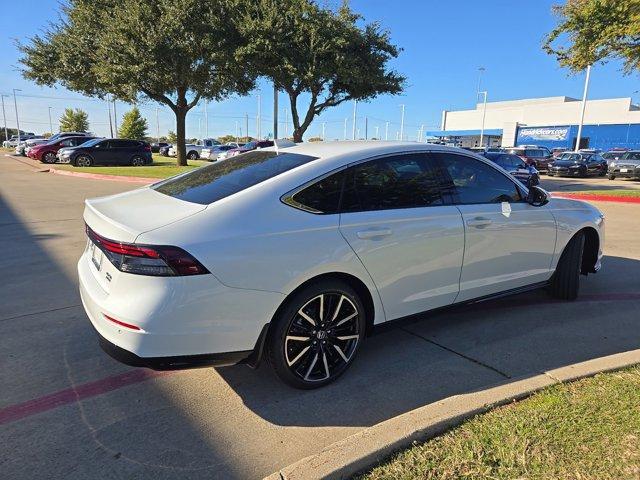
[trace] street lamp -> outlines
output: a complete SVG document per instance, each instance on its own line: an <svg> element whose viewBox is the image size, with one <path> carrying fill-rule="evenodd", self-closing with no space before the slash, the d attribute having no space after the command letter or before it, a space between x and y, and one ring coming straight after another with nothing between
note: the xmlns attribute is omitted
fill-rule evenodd
<svg viewBox="0 0 640 480"><path fill-rule="evenodd" d="M480 89L482 76L485 71L485 67L481 66L479 67L478 68L478 77L477 90L476 101L481 92Z"/></svg>
<svg viewBox="0 0 640 480"><path fill-rule="evenodd" d="M400 104L401 110L401 116L400 135L400 140L402 141L404 138L404 122L405 108L405 104Z"/></svg>
<svg viewBox="0 0 640 480"><path fill-rule="evenodd" d="M18 112L17 105L16 95L16 91L23 91L20 89L13 89L14 104L16 119L17 127L18 141L22 140L21 139L21 134L19 124Z"/></svg>
<svg viewBox="0 0 640 480"><path fill-rule="evenodd" d="M4 125L5 139L5 141L8 141L8 132L6 118L5 108L4 101L4 97L10 97L7 95L2 94L1 96L0 94L0 98L2 105L2 109Z"/></svg>
<svg viewBox="0 0 640 480"><path fill-rule="evenodd" d="M357 100L354 99L353 117L352 134L352 140L356 140L356 128L357 108Z"/></svg>
<svg viewBox="0 0 640 480"><path fill-rule="evenodd" d="M482 91L478 93L484 96L483 102L483 106L482 121L481 126L480 139L479 146L482 147L483 145L484 132L485 124L486 111L487 99L487 91Z"/></svg>
<svg viewBox="0 0 640 480"><path fill-rule="evenodd" d="M387 120L385 123L385 141L389 140L388 139L389 122Z"/></svg>
<svg viewBox="0 0 640 480"><path fill-rule="evenodd" d="M51 112L52 108L50 105L48 108L49 123L50 125L50 132L52 136L53 134L53 129L52 125Z"/></svg>
<svg viewBox="0 0 640 480"><path fill-rule="evenodd" d="M586 102L588 91L590 76L591 64L587 68L584 88L581 109L581 114L580 121L577 134L576 142L574 150L575 152L579 151L583 125L586 106Z"/></svg>

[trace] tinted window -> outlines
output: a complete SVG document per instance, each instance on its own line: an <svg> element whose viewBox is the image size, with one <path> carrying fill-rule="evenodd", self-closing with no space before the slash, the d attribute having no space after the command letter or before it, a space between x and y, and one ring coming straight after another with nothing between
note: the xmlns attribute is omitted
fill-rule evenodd
<svg viewBox="0 0 640 480"><path fill-rule="evenodd" d="M110 143L111 148L134 148L138 146L140 142L129 140L111 140Z"/></svg>
<svg viewBox="0 0 640 480"><path fill-rule="evenodd" d="M325 213L329 214L338 212L343 183L344 171L342 171L329 176L307 187L294 195L291 200L298 204L317 213Z"/></svg>
<svg viewBox="0 0 640 480"><path fill-rule="evenodd" d="M622 158L624 159L633 160L640 160L640 152L628 152L624 154Z"/></svg>
<svg viewBox="0 0 640 480"><path fill-rule="evenodd" d="M257 150L243 154L223 162L216 162L181 175L168 179L153 186L156 191L186 201L203 204L209 204L257 184L292 169L316 159L316 157L291 153L278 153L274 151Z"/></svg>
<svg viewBox="0 0 640 480"><path fill-rule="evenodd" d="M493 167L473 158L460 155L445 153L438 153L437 156L448 173L454 185L458 204L477 204L503 202L503 201L514 202L521 200L521 196L514 182Z"/></svg>
<svg viewBox="0 0 640 480"><path fill-rule="evenodd" d="M439 205L443 204L441 189L441 183L442 177L428 156L423 154L403 155L379 159L357 165L348 169L345 174L345 184L342 199L341 212L350 212L421 207Z"/></svg>
<svg viewBox="0 0 640 480"><path fill-rule="evenodd" d="M536 149L526 149L525 152L525 156L535 158L540 158L544 156L544 152L542 150Z"/></svg>

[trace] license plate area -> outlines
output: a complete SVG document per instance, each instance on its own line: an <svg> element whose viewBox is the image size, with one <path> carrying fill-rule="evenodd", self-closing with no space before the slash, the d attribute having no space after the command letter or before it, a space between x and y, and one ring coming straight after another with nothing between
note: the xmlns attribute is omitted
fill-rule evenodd
<svg viewBox="0 0 640 480"><path fill-rule="evenodd" d="M622 173L627 173L628 171L628 169L626 168L621 168L620 171Z"/></svg>
<svg viewBox="0 0 640 480"><path fill-rule="evenodd" d="M101 249L96 246L91 240L88 240L88 248L90 257L93 264L97 271L101 271L104 254Z"/></svg>

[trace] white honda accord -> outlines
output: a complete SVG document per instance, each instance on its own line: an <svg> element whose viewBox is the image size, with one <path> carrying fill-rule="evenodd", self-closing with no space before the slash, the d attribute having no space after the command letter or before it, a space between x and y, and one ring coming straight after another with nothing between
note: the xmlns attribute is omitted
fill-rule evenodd
<svg viewBox="0 0 640 480"><path fill-rule="evenodd" d="M316 388L335 380L352 364L363 341L376 325L435 309L544 286L555 297L572 301L578 294L580 274L595 273L600 268L604 237L604 217L594 206L578 201L550 197L539 187L526 188L501 168L482 157L463 150L427 144L376 141L372 142L325 142L252 151L225 162L215 163L137 190L87 201L84 215L88 243L78 265L82 302L106 352L129 365L165 369L246 362L255 367L265 356L282 381L299 388Z"/></svg>

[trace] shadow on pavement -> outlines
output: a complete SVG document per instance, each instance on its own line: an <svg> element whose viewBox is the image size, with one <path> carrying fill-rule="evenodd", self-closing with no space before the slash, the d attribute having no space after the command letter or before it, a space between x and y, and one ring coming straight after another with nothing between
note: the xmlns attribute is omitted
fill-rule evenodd
<svg viewBox="0 0 640 480"><path fill-rule="evenodd" d="M219 373L241 397L248 408L269 421L279 425L314 426L349 425L369 425L454 394L482 389L499 382L509 382L511 378L538 374L543 371L640 347L640 323L636 320L640 303L640 261L616 257L605 257L603 272L583 279L581 297L575 302L554 301L542 290L425 315L411 324L368 338L354 367L334 384L316 391L296 391L281 384L270 372L268 365L264 365L256 372L238 366L218 369Z"/></svg>

